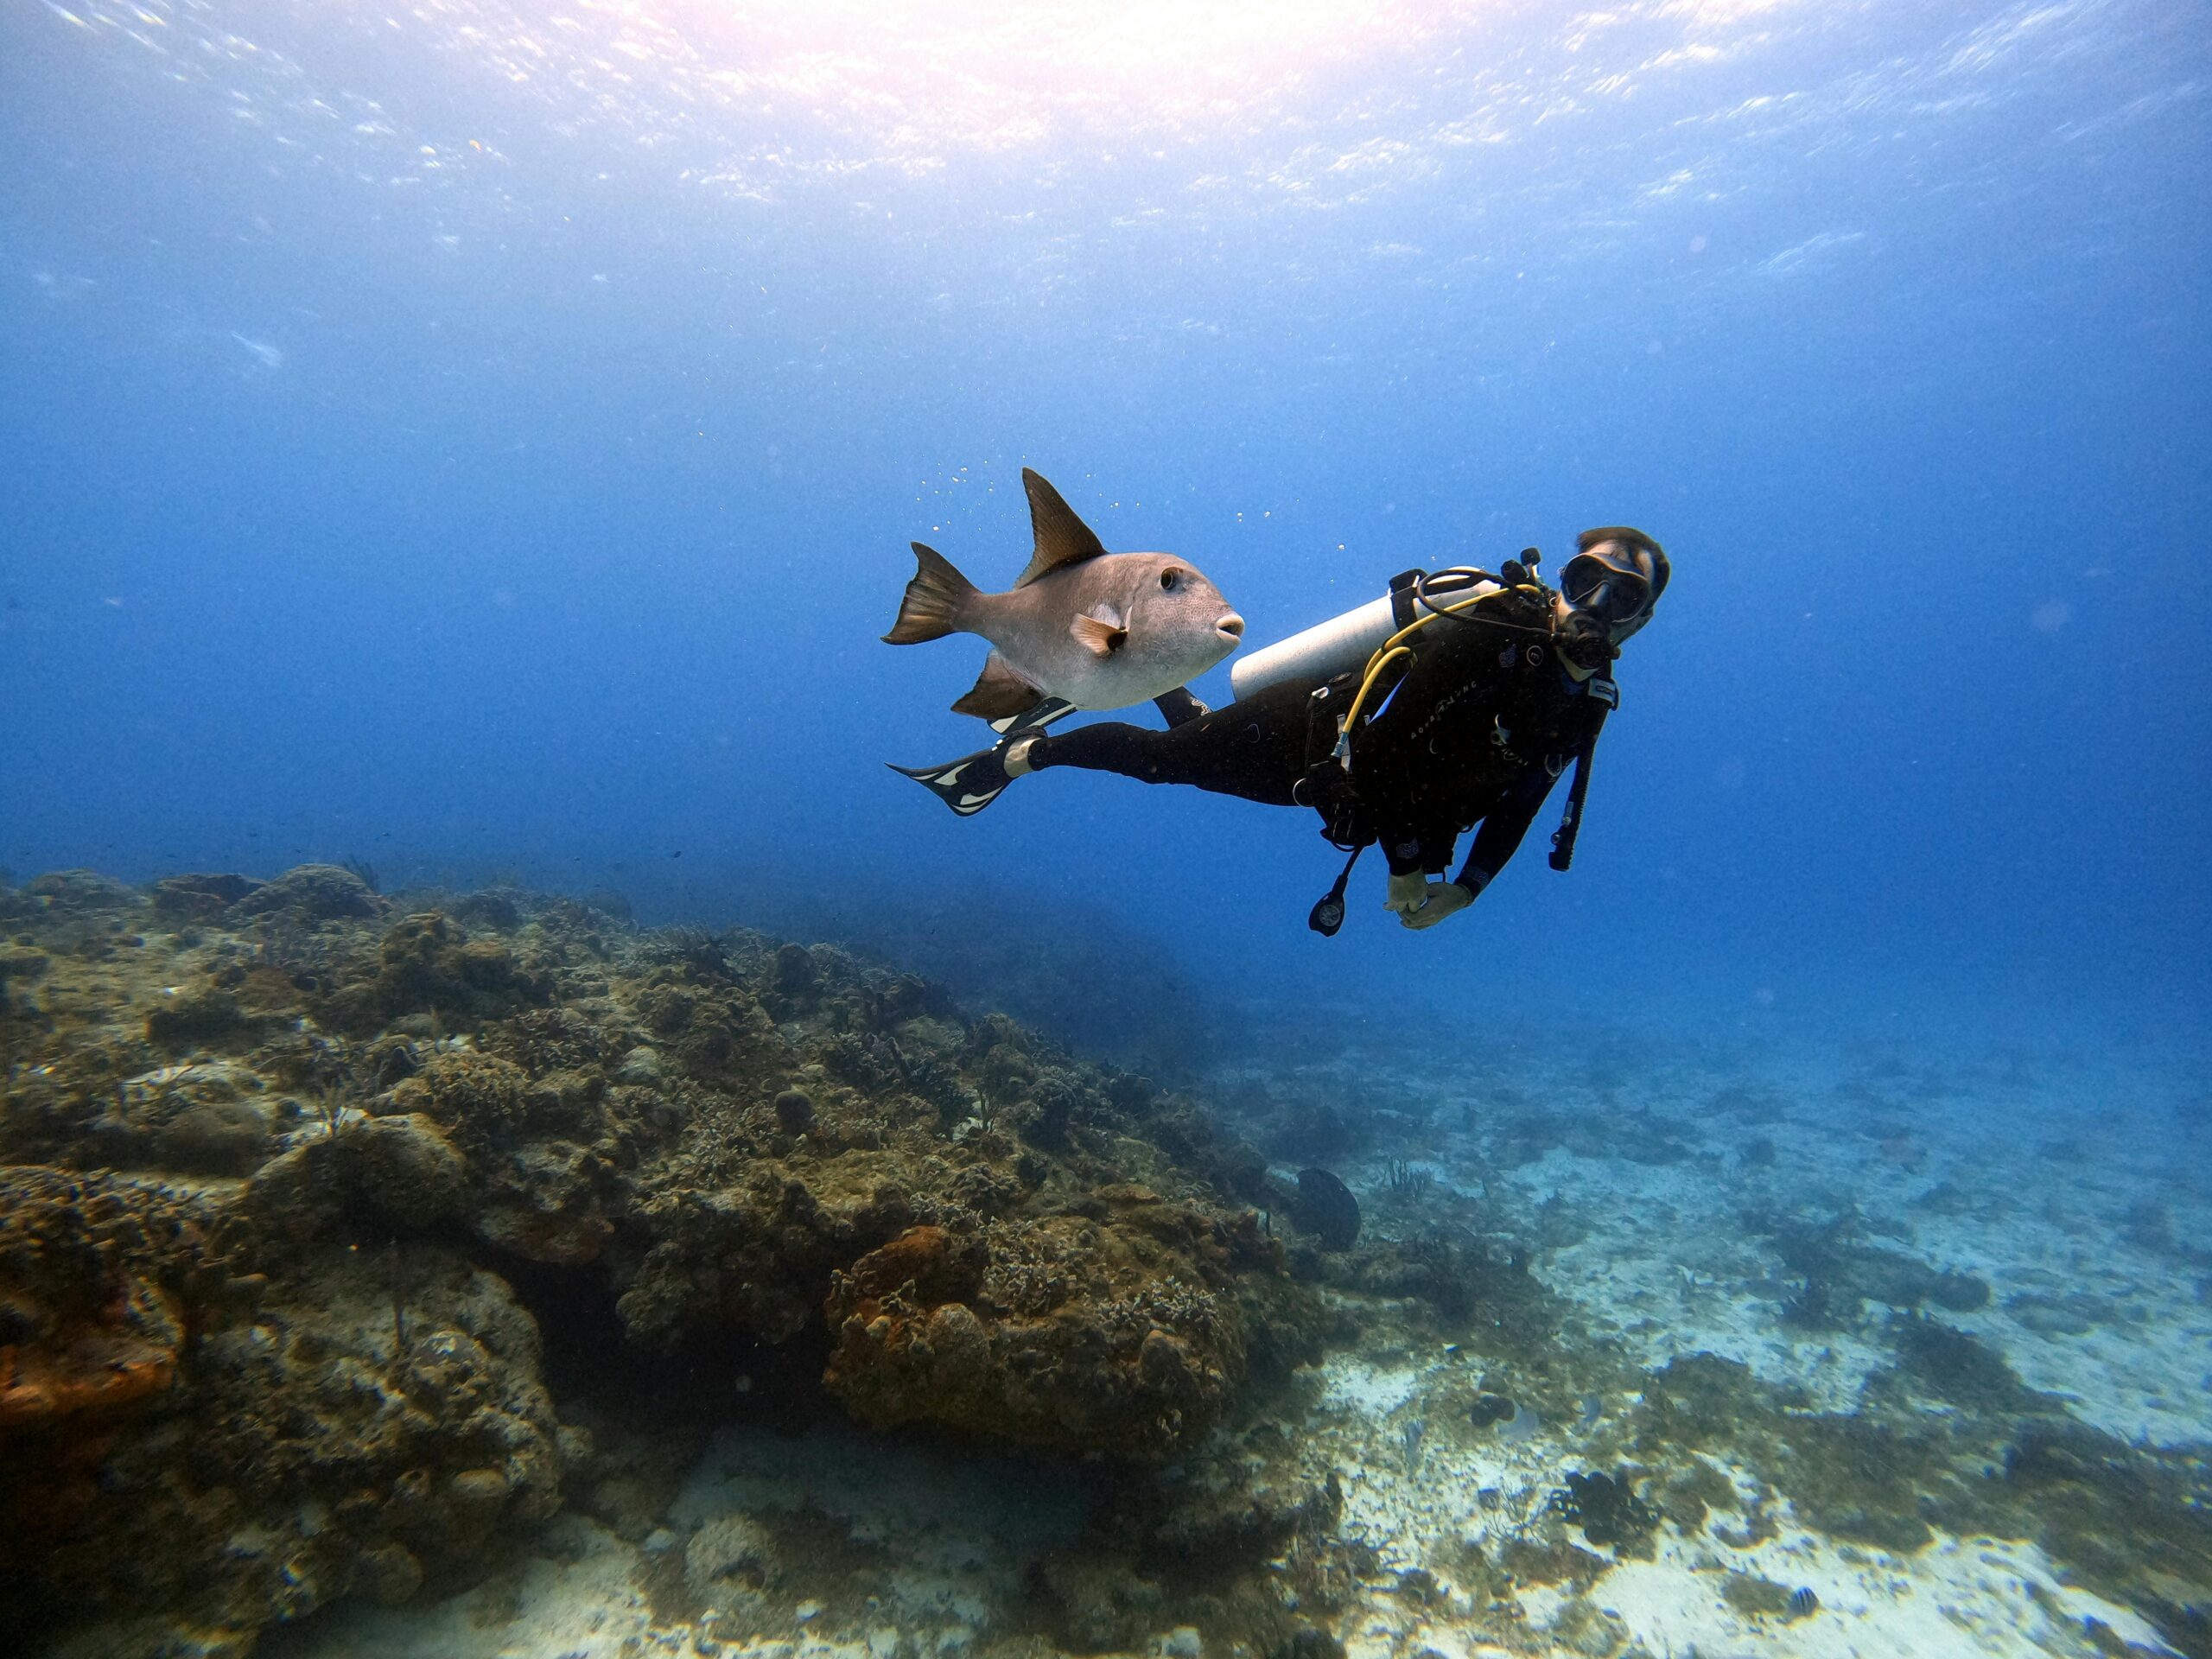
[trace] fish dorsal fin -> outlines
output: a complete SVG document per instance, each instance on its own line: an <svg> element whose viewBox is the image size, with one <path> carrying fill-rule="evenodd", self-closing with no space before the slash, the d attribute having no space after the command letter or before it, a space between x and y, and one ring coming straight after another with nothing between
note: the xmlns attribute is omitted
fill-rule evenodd
<svg viewBox="0 0 2212 1659"><path fill-rule="evenodd" d="M1026 586L1059 567L1103 556L1106 550L1093 531L1075 514L1053 486L1033 470L1025 467L1022 474L1032 511L1034 546L1033 556L1014 584L1016 588Z"/></svg>

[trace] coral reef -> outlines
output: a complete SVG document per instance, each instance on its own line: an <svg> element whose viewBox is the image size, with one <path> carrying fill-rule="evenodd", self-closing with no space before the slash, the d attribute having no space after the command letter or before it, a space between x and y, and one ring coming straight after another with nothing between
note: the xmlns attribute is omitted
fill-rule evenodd
<svg viewBox="0 0 2212 1659"><path fill-rule="evenodd" d="M357 1595L396 1601L483 1571L511 1539L559 1507L564 1466L626 1513L585 1433L557 1421L537 1322L679 1368L740 1352L775 1354L872 1429L918 1424L980 1442L1140 1467L1188 1454L1261 1383L1316 1357L1332 1319L1263 1224L1265 1160L1220 1135L1192 1101L1069 1055L1006 1017L973 1018L913 976L751 932L646 934L579 903L516 893L382 895L360 870L312 864L263 881L212 874L171 877L143 893L83 871L42 878L13 895L0 1027L9 1078L0 1117L0 1411L1 1617L23 1630L78 1623L103 1651L245 1646L257 1629ZM769 1547L728 1528L687 1546L671 1592L731 1610L776 1570Z"/></svg>
<svg viewBox="0 0 2212 1659"><path fill-rule="evenodd" d="M1247 1322L1267 1311L1237 1301L1238 1266L1268 1260L1268 1245L1249 1213L1227 1224L1189 1205L1169 1205L1146 1187L1126 1185L1101 1191L1108 1213L1000 1221L970 1236L931 1224L912 1227L834 1275L829 1314L837 1337L825 1382L864 1421L882 1427L919 1420L1048 1449L1095 1448L1145 1456L1166 1455L1219 1418L1245 1368Z"/></svg>
<svg viewBox="0 0 2212 1659"><path fill-rule="evenodd" d="M432 1246L410 1246L403 1262L343 1251L289 1264L223 1192L23 1165L0 1170L0 1288L8 1322L0 1421L0 1511L6 1522L0 1618L24 1630L67 1612L105 1615L83 1639L105 1653L158 1649L182 1630L218 1646L355 1591L399 1599L483 1560L500 1524L543 1518L558 1503L557 1423L537 1374L537 1329L499 1280Z"/></svg>

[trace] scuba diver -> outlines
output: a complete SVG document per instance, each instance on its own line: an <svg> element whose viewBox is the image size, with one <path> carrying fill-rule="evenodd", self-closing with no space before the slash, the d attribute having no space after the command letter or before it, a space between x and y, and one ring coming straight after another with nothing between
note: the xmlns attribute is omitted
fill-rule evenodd
<svg viewBox="0 0 2212 1659"><path fill-rule="evenodd" d="M1390 870L1385 906L1408 928L1427 928L1470 906L1514 855L1554 784L1572 762L1576 772L1549 862L1563 871L1572 859L1596 738L1618 694L1609 671L1623 643L1646 624L1671 572L1662 547L1639 530L1618 525L1584 531L1554 591L1538 578L1534 548L1491 573L1470 567L1402 573L1382 598L1244 659L1231 673L1236 701L1213 711L1182 690L1159 697L1167 730L1104 721L1054 733L1046 728L1074 709L1053 700L1004 723L996 746L939 766L902 771L965 816L983 809L1020 776L1061 766L1101 771L1319 811L1326 839L1350 855L1330 893L1315 905L1308 924L1327 936L1342 925L1344 887L1363 849L1380 844ZM1477 831L1458 874L1444 880L1461 832Z"/></svg>

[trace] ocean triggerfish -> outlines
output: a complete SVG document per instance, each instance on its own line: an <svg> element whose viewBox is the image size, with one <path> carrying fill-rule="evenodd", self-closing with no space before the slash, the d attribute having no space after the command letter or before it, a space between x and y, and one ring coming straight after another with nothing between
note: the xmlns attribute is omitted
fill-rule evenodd
<svg viewBox="0 0 2212 1659"><path fill-rule="evenodd" d="M1035 552L1011 590L995 594L978 589L938 552L918 541L912 545L918 563L887 643L912 645L961 631L982 635L994 646L976 685L951 705L953 710L995 721L1022 715L1049 696L1087 710L1119 708L1155 697L1183 685L1225 658L1239 644L1245 623L1208 579L1183 559L1160 552L1109 553L1047 480L1027 467L1022 474L1032 512Z"/></svg>

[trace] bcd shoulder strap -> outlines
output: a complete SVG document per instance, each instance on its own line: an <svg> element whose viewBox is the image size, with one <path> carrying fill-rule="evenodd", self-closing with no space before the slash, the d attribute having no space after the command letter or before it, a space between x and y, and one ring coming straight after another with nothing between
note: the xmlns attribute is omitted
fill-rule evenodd
<svg viewBox="0 0 2212 1659"><path fill-rule="evenodd" d="M1575 772L1559 828L1554 832L1548 861L1552 870L1563 872L1570 868L1576 844L1596 745L1607 714L1618 706L1618 687L1610 676L1597 673L1586 683L1585 693L1598 707L1589 734L1578 752Z"/></svg>

